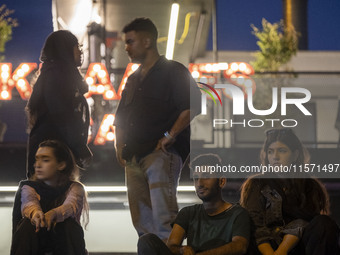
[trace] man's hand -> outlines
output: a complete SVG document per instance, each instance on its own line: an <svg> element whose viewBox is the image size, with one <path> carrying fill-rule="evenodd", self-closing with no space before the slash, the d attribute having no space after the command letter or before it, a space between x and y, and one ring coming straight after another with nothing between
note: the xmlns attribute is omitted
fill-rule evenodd
<svg viewBox="0 0 340 255"><path fill-rule="evenodd" d="M31 220L32 226L33 224L36 228L36 231L34 232L38 232L39 231L41 227L45 227L45 220L44 213L41 211L37 211L33 213Z"/></svg>
<svg viewBox="0 0 340 255"><path fill-rule="evenodd" d="M156 145L156 150L161 150L166 153L167 153L167 149L175 142L175 139L174 138L162 137L158 142L157 147Z"/></svg>
<svg viewBox="0 0 340 255"><path fill-rule="evenodd" d="M45 214L45 220L48 232L49 230L50 232L51 227L55 225L56 224L57 216L56 212L53 209L51 210L46 213Z"/></svg>
<svg viewBox="0 0 340 255"><path fill-rule="evenodd" d="M123 167L127 166L126 165L126 161L122 158L122 152L125 145L116 145L116 157L119 164Z"/></svg>

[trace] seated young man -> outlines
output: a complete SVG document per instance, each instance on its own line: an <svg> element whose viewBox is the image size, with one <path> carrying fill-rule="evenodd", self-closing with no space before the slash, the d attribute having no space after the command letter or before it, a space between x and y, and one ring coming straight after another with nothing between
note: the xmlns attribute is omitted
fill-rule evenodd
<svg viewBox="0 0 340 255"><path fill-rule="evenodd" d="M185 207L179 212L174 222L173 228L166 244L154 234L146 234L140 237L138 243L138 255L166 255L177 254L192 255L196 254L204 255L235 254L246 254L250 235L250 220L247 211L237 204L232 204L223 200L222 195L222 189L226 183L226 178L206 178L215 176L211 175L207 176L202 173L195 172L196 166L202 167L212 165L221 164L221 160L216 154L204 154L195 158L191 163L191 168L193 169L194 183L197 196L201 199L203 203ZM186 237L188 245L181 245Z"/></svg>

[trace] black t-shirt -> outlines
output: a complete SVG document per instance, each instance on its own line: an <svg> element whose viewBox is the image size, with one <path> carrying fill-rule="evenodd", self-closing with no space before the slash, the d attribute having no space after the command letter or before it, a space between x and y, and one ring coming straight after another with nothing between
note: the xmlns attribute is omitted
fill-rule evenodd
<svg viewBox="0 0 340 255"><path fill-rule="evenodd" d="M177 224L182 227L185 231L187 239L187 244L193 248L196 252L208 250L218 247L231 242L234 236L241 236L249 240L250 236L250 219L246 210L237 204L234 205L225 211L217 215L209 216L206 212L202 204L196 204L196 205L185 207L179 212L173 224Z"/></svg>
<svg viewBox="0 0 340 255"><path fill-rule="evenodd" d="M190 109L190 93L196 93L198 97L200 94L198 87L186 67L177 62L168 60L163 57L161 57L149 71L142 81L139 69L128 78L125 88L122 93L122 97L116 112L114 125L123 129L126 136L124 139L127 147L132 155L144 156L153 151L159 139L164 136L164 132L169 131L182 111ZM183 155L179 150L186 148L186 155L189 151L190 128L189 127L176 137L176 142L173 147Z"/></svg>

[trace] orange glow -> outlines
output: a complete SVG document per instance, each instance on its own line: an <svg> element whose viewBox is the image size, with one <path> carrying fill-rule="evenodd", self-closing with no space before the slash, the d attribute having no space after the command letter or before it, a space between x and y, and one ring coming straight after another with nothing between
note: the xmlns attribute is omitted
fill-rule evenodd
<svg viewBox="0 0 340 255"><path fill-rule="evenodd" d="M139 64L130 63L128 64L123 77L118 90L118 96L120 99L123 90L124 90L126 83L128 77L138 69L139 65Z"/></svg>
<svg viewBox="0 0 340 255"><path fill-rule="evenodd" d="M85 80L89 86L89 91L86 95L87 98L94 94L102 94L105 100L117 100L119 99L113 86L110 81L108 72L104 64L98 63L90 63L89 67L85 76ZM110 97L107 97L106 94L107 90L111 92Z"/></svg>
<svg viewBox="0 0 340 255"><path fill-rule="evenodd" d="M197 82L201 82L213 86L218 82L217 76L214 74L219 74L222 72L224 77L232 84L237 86L241 88L245 92L248 87L252 88L252 92L254 93L256 89L256 85L253 79L248 76L253 75L254 71L253 67L249 64L244 62L236 62L228 63L224 62L222 63L190 63L188 68L192 76ZM232 98L224 88L223 93L227 98ZM207 100L212 100L209 96ZM246 92L244 96L247 96Z"/></svg>
<svg viewBox="0 0 340 255"><path fill-rule="evenodd" d="M249 76L249 75L253 75L255 73L253 68L250 64L243 62L233 62L229 64L230 68L223 71L223 74L226 79L230 81L230 83L237 86L241 88L244 92L245 98L247 95L246 88L251 88L254 95L256 88L256 86L255 81L250 77ZM229 94L224 90L223 89L223 94L229 98L231 98Z"/></svg>
<svg viewBox="0 0 340 255"><path fill-rule="evenodd" d="M234 73L238 73L248 75L252 75L255 73L253 68L250 64L243 62L233 62L229 64L229 68L223 71L223 76L224 74L225 78L230 78L230 76Z"/></svg>
<svg viewBox="0 0 340 255"><path fill-rule="evenodd" d="M37 63L21 63L11 75L12 69L12 63L0 63L0 68L1 72L0 77L1 77L0 82L0 100L12 100L12 88L16 87L22 99L26 100L30 97L31 93L31 87L26 78L28 74L37 68Z"/></svg>
<svg viewBox="0 0 340 255"><path fill-rule="evenodd" d="M191 74L192 73L195 71L201 73L219 73L221 69L219 68L223 67L218 63L190 63L188 68Z"/></svg>
<svg viewBox="0 0 340 255"><path fill-rule="evenodd" d="M246 88L252 88L252 94L257 89L254 80L248 76L254 74L254 69L248 63L240 62L234 62L232 63L190 63L188 69L195 80L213 86L218 82L217 74L222 73L225 78L231 83L242 88L246 97ZM91 63L84 78L89 86L89 91L86 95L87 98L95 94L102 94L104 100L119 100L126 84L127 79L132 73L138 69L139 65L131 63L128 64L121 82L117 94L110 80L109 74L104 64L98 63ZM31 87L26 78L33 70L37 69L37 63L21 63L12 74L12 63L0 63L0 100L12 100L12 90L15 86L22 99L27 100L30 96L32 91ZM93 142L96 145L104 145L106 142L115 140L115 135L113 125L115 114L106 114L103 119L100 127ZM220 95L224 95L230 98L227 92L224 90L219 92ZM91 141L95 135L90 132L88 141ZM90 125L93 125L92 118ZM208 99L212 100L209 96Z"/></svg>
<svg viewBox="0 0 340 255"><path fill-rule="evenodd" d="M93 143L96 145L103 145L108 141L113 141L115 140L115 136L113 124L115 117L115 115L113 114L106 114L104 116L98 131L95 139Z"/></svg>

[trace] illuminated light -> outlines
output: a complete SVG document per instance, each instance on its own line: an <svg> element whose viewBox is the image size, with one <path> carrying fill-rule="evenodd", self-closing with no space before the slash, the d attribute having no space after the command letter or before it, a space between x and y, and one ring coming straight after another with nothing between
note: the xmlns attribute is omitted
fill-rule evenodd
<svg viewBox="0 0 340 255"><path fill-rule="evenodd" d="M93 66L93 70L97 73L101 70L101 68L100 64L96 64Z"/></svg>
<svg viewBox="0 0 340 255"><path fill-rule="evenodd" d="M90 86L90 91L92 92L96 92L97 91L97 87L95 85L91 85L93 86Z"/></svg>
<svg viewBox="0 0 340 255"><path fill-rule="evenodd" d="M105 139L101 137L99 138L98 138L97 142L101 144L104 144L105 140Z"/></svg>
<svg viewBox="0 0 340 255"><path fill-rule="evenodd" d="M127 187L125 186L85 186L85 190L88 192L127 192ZM1 187L0 189L1 191Z"/></svg>
<svg viewBox="0 0 340 255"><path fill-rule="evenodd" d="M193 71L191 74L193 78L199 78L200 77L200 73L197 71Z"/></svg>
<svg viewBox="0 0 340 255"><path fill-rule="evenodd" d="M117 93L117 95L108 77L113 75L108 73L104 64L98 63L91 63L88 68L85 78L86 82L89 83L89 91L86 95L87 99L93 94L103 94L104 99L111 100L119 100L121 96L121 92L124 90L128 75L130 75L137 69L139 65L130 63L127 68ZM234 62L229 65L228 63L205 63L197 64L189 63L189 69L193 77L198 77L194 79L200 80L202 74L201 70L216 72L218 66L219 70L223 70L223 74L227 80L232 76L231 83L237 86L250 86L254 92L256 86L255 82L248 76L254 73L252 66L244 62ZM31 88L25 78L31 70L37 67L37 64L33 63L23 63L12 73L12 65L9 63L0 63L0 86L2 85L0 93L4 90L7 90L4 94L7 98L11 98L11 91L15 86L23 99L29 99ZM211 78L213 77L206 74L200 81L213 85L217 82L217 78ZM236 79L240 74L242 73L244 79ZM207 64L207 70L204 69ZM88 74L94 75L90 77ZM211 82L215 79L215 83ZM18 77L23 75L25 77ZM4 78L8 79L7 82ZM99 77L105 75L105 77ZM5 95L9 94L8 97ZM7 70L10 72L5 72Z"/></svg>
<svg viewBox="0 0 340 255"><path fill-rule="evenodd" d="M105 89L106 88L102 85L98 85L97 88L97 92L101 94L104 93Z"/></svg>
<svg viewBox="0 0 340 255"><path fill-rule="evenodd" d="M108 99L112 99L114 96L114 92L111 90L107 90L105 93L105 97Z"/></svg>
<svg viewBox="0 0 340 255"><path fill-rule="evenodd" d="M240 63L239 65L239 69L242 73L243 72L247 69L247 67L245 63Z"/></svg>
<svg viewBox="0 0 340 255"><path fill-rule="evenodd" d="M4 71L2 72L1 73L1 77L3 80L7 80L8 79L10 75L9 76L9 72Z"/></svg>
<svg viewBox="0 0 340 255"><path fill-rule="evenodd" d="M103 126L104 125L108 127L110 127L111 124L112 126L113 121L107 118L105 118L103 122Z"/></svg>
<svg viewBox="0 0 340 255"><path fill-rule="evenodd" d="M217 72L221 69L219 69L219 64L215 63L212 65L212 70L213 72Z"/></svg>
<svg viewBox="0 0 340 255"><path fill-rule="evenodd" d="M179 4L177 3L173 3L171 7L171 11L169 28L167 44L166 53L166 58L170 60L173 59L173 55L174 51L175 41L177 26L179 10Z"/></svg>
<svg viewBox="0 0 340 255"><path fill-rule="evenodd" d="M23 89L23 88L27 86L24 85L26 85L25 81L23 79L19 79L17 82L18 86Z"/></svg>
<svg viewBox="0 0 340 255"><path fill-rule="evenodd" d="M89 85L93 85L94 81L95 80L91 77L87 77L86 79L86 83Z"/></svg>
<svg viewBox="0 0 340 255"><path fill-rule="evenodd" d="M111 114L110 113L107 117L107 120L112 124L113 123L115 119L115 115Z"/></svg>
<svg viewBox="0 0 340 255"><path fill-rule="evenodd" d="M87 72L85 76L85 80L86 80L93 84L91 84L91 88L87 94L86 93L86 98L90 97L93 94L102 94L104 99L107 100L113 100L118 99L115 90L113 86L108 78L109 74L104 64L98 63L91 63L88 68ZM106 95L106 91L111 91L111 93L109 93L107 97ZM92 87L96 87L95 89ZM113 95L109 94L113 93Z"/></svg>
<svg viewBox="0 0 340 255"><path fill-rule="evenodd" d="M228 63L222 62L220 63L218 63L219 70L227 70L228 68Z"/></svg>
<svg viewBox="0 0 340 255"><path fill-rule="evenodd" d="M22 65L22 69L24 72L28 72L30 70L29 65L25 64Z"/></svg>
<svg viewBox="0 0 340 255"><path fill-rule="evenodd" d="M206 71L205 66L206 65L199 65L199 69L201 72L205 72Z"/></svg>
<svg viewBox="0 0 340 255"><path fill-rule="evenodd" d="M9 79L8 82L9 85L12 86L16 83L11 79Z"/></svg>
<svg viewBox="0 0 340 255"><path fill-rule="evenodd" d="M1 98L3 98L5 100L9 99L10 95L8 91L5 90L1 92Z"/></svg>
<svg viewBox="0 0 340 255"><path fill-rule="evenodd" d="M104 122L104 126L103 124L100 129L101 129L101 131L105 133L108 132L110 128L108 124L107 126Z"/></svg>
<svg viewBox="0 0 340 255"><path fill-rule="evenodd" d="M120 99L122 93L125 88L126 83L128 78L133 72L132 67L134 65L138 65L139 67L139 64L137 64L129 63L127 66L124 74L119 87L118 90L116 99Z"/></svg>
<svg viewBox="0 0 340 255"><path fill-rule="evenodd" d="M211 72L212 70L212 65L210 64L206 64L205 67L206 72Z"/></svg>
<svg viewBox="0 0 340 255"><path fill-rule="evenodd" d="M191 63L189 63L188 69L191 74L193 71L197 71L198 70L196 65Z"/></svg>
<svg viewBox="0 0 340 255"><path fill-rule="evenodd" d="M79 0L74 2L72 6L73 10L73 14L69 20L68 18L68 24L63 24L63 29L69 30L79 38L82 35L86 32L87 25L90 23L92 15L92 1L84 0Z"/></svg>
<svg viewBox="0 0 340 255"><path fill-rule="evenodd" d="M231 75L231 79L237 79L237 75L233 74Z"/></svg>
<svg viewBox="0 0 340 255"><path fill-rule="evenodd" d="M105 70L100 70L98 71L98 75L100 78L104 78L106 75L106 74Z"/></svg>
<svg viewBox="0 0 340 255"><path fill-rule="evenodd" d="M131 69L133 72L137 70L139 66L139 64L133 64L131 68Z"/></svg>
<svg viewBox="0 0 340 255"><path fill-rule="evenodd" d="M19 77L23 77L25 74L24 70L20 69L17 71L18 78Z"/></svg>
<svg viewBox="0 0 340 255"><path fill-rule="evenodd" d="M101 144L101 145L105 144L106 141L113 141L115 138L114 134L114 130L113 125L114 115L112 114L105 114L100 126L100 132L98 132L94 142L95 145ZM112 133L112 135L109 135L109 138L112 139L113 137L113 140L112 140L108 140L107 138L109 133Z"/></svg>
<svg viewBox="0 0 340 255"><path fill-rule="evenodd" d="M4 93L5 97L1 97L4 100L8 100L12 98L12 94L11 92L14 87L16 87L16 88L19 93L21 98L25 100L27 100L28 99L30 95L27 96L27 92L31 94L31 88L28 83L28 82L25 77L34 69L37 67L37 63L21 63L18 67L13 73L12 75L11 71L12 65L10 64L0 64L2 72L1 75L0 86L2 82L8 85L9 87L5 89L7 91ZM8 97L7 95L8 92Z"/></svg>
<svg viewBox="0 0 340 255"><path fill-rule="evenodd" d="M237 63L232 63L231 66L231 70L235 72L239 69L239 67Z"/></svg>
<svg viewBox="0 0 340 255"><path fill-rule="evenodd" d="M25 98L29 98L31 94L31 92L30 91L26 91L24 94Z"/></svg>
<svg viewBox="0 0 340 255"><path fill-rule="evenodd" d="M1 65L1 71L4 72L9 72L10 68L9 65L5 64Z"/></svg>
<svg viewBox="0 0 340 255"><path fill-rule="evenodd" d="M106 136L106 139L109 141L114 141L115 140L115 136L113 132L108 132Z"/></svg>
<svg viewBox="0 0 340 255"><path fill-rule="evenodd" d="M85 190L88 192L127 192L127 187L125 186L86 186L85 184ZM0 186L0 192L15 192L18 190L18 186ZM177 189L177 191L184 192L193 192L195 191L195 187L193 186L178 186Z"/></svg>

